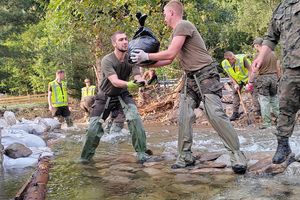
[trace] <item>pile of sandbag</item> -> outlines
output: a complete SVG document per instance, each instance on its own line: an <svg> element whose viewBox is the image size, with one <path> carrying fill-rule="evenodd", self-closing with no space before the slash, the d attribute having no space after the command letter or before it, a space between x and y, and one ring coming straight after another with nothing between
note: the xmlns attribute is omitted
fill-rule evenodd
<svg viewBox="0 0 300 200"><path fill-rule="evenodd" d="M3 118L0 118L0 128L2 128L1 135L1 143L4 147L4 154L3 165L5 169L18 168L23 168L37 165L39 157L49 156L53 156L53 153L50 148L48 148L45 141L41 137L44 133L52 131L56 129L60 129L61 125L59 121L55 119L49 118L36 118L34 121L23 119L20 121L17 120L13 112L7 111L3 114Z"/></svg>

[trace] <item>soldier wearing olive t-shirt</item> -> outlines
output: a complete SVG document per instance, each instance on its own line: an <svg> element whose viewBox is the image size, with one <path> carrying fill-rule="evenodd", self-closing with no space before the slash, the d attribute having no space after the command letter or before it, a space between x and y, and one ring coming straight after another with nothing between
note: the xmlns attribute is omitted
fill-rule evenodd
<svg viewBox="0 0 300 200"><path fill-rule="evenodd" d="M137 82L144 82L140 74L139 68L136 66L128 63L127 48L128 50L128 41L125 33L118 31L113 34L111 39L114 47L114 51L103 58L101 64L101 81L98 93L95 98L95 102L92 107L88 129L80 160L83 163L87 163L91 160L95 153L95 151L104 132L102 125L109 115L111 111L122 109L125 115L132 138L132 144L137 154L137 158L138 162L142 163L150 159L150 157L147 153L146 144L146 136L142 121L134 101L127 89L138 89L139 85L128 79L132 75Z"/></svg>
<svg viewBox="0 0 300 200"><path fill-rule="evenodd" d="M186 167L194 164L195 160L192 154L191 146L193 142L192 137L192 125L195 119L194 109L199 107L201 101L203 101L206 114L209 121L222 139L226 148L230 151L233 171L237 173L245 173L247 166L247 162L245 156L240 150L240 146L237 134L230 122L222 107L221 99L222 93L222 86L219 75L217 71L216 66L208 52L201 36L194 25L190 21L182 20L183 12L183 5L178 1L170 1L164 8L165 23L173 29L172 40L167 50L156 53L146 53L141 50L137 50L137 52L132 54L131 59L135 62L140 63L147 60L159 61L153 67L158 67L170 64L177 55L181 67L184 71L186 75L185 87L183 88L180 101L178 148L178 156L175 164L170 167L174 169Z"/></svg>

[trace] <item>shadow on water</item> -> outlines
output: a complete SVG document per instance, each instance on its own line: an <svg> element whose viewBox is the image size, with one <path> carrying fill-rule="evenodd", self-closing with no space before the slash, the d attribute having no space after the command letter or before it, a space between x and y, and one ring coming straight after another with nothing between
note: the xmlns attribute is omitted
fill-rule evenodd
<svg viewBox="0 0 300 200"><path fill-rule="evenodd" d="M135 156L128 134L124 134L115 141L113 136L102 139L106 142L101 142L94 157L94 163L89 165L81 165L74 162L80 155L83 134L79 133L71 134L65 139L55 146L56 159L53 162L53 166L50 172L50 179L48 183L48 189L47 200L96 200L100 199L107 200L127 199L131 200L173 200L177 199L190 200L236 200L241 199L245 200L249 199L266 200L300 199L300 170L269 177L262 177L246 175L242 176L234 175L230 170L223 174L207 175L209 174L194 174L178 171L176 173L170 169L170 165L174 162L177 145L177 127L149 125L146 128L148 131L147 135L148 147L153 150L156 155L164 155L165 160L161 162L151 164L144 166L135 162ZM262 132L258 130L239 130L242 149L249 154L259 151L274 151L276 146L275 139L271 131ZM194 153L211 151L224 152L225 149L217 135L212 129L194 128ZM6 197L11 197L11 193L15 194L17 184L14 185L14 181L19 179L15 177L4 184L4 190ZM300 142L299 138L300 132L296 131L291 140L291 145L293 149L299 152L296 147Z"/></svg>

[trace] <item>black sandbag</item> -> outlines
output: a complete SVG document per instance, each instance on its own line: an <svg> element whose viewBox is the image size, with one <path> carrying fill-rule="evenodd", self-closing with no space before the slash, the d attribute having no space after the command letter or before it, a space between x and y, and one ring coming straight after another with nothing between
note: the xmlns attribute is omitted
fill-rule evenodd
<svg viewBox="0 0 300 200"><path fill-rule="evenodd" d="M140 26L138 30L135 34L133 38L129 43L128 49L129 57L129 63L134 64L135 64L130 58L132 52L133 52L138 49L140 49L147 53L155 53L159 51L160 43L149 28L145 27L144 26L147 15L142 15L140 12L136 14L136 16L139 22ZM150 65L156 63L156 61L154 61L148 60L150 61L145 61L140 64L144 65Z"/></svg>

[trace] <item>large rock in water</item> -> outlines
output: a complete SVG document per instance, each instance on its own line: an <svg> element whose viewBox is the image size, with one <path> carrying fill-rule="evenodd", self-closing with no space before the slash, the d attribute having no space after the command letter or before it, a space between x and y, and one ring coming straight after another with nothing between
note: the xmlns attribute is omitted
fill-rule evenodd
<svg viewBox="0 0 300 200"><path fill-rule="evenodd" d="M16 118L14 113L10 111L5 111L3 116L4 116L5 121L6 119L7 124L11 126L12 125L16 124L17 122Z"/></svg>
<svg viewBox="0 0 300 200"><path fill-rule="evenodd" d="M9 156L8 157L16 159L16 158L27 157L31 155L32 153L32 151L24 145L19 143L14 143L10 145L4 150L5 155Z"/></svg>

